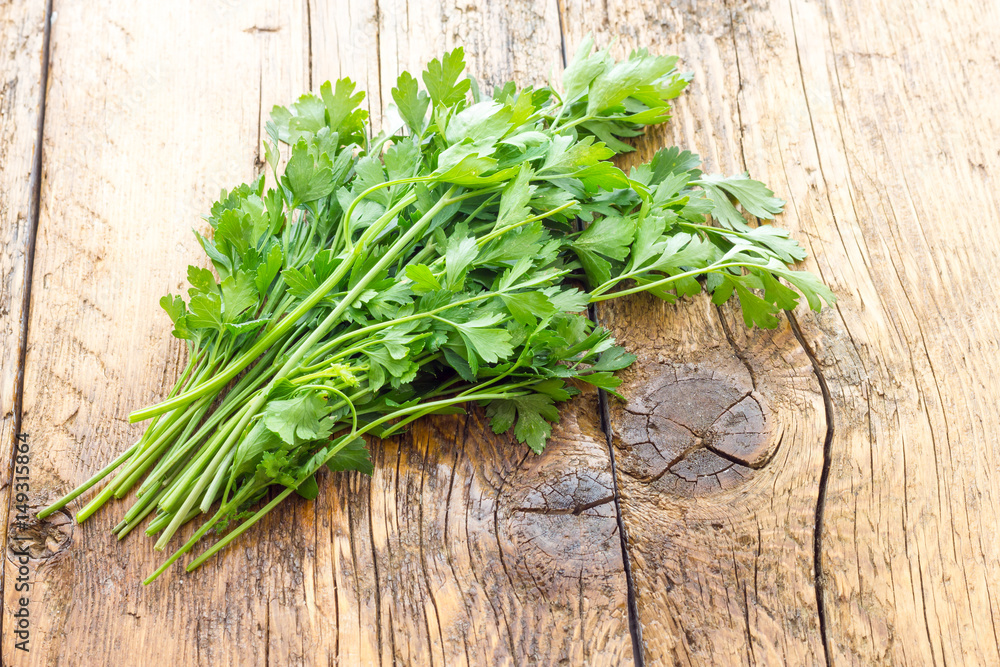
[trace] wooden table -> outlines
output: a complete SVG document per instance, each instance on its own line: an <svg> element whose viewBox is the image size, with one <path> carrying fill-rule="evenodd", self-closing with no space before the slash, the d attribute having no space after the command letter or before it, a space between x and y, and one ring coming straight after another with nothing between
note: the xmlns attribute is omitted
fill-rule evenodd
<svg viewBox="0 0 1000 667"><path fill-rule="evenodd" d="M865 0L726 2L352 0L144 3L21 0L0 5L0 346L0 523L9 537L3 572L3 664L324 664L359 665L630 664L1000 664L1000 617L998 300L991 286L1000 245L1000 17L996 3ZM118 544L109 531L126 509L119 502L77 527L64 515L17 527L16 433L26 433L30 508L37 509L88 477L137 437L126 414L163 396L183 357L156 299L183 286L186 264L203 256L191 232L221 188L247 180L261 169L260 136L270 108L330 79L349 75L367 89L372 117L381 117L397 75L456 45L464 45L472 72L488 86L510 79L536 84L557 73L588 31L621 55L636 46L679 55L695 77L668 127L644 140L635 160L673 142L699 151L711 171L750 171L790 202L781 221L811 253L805 265L835 289L840 302L820 315L797 310L775 332L746 331L736 311L695 298L674 307L640 296L597 311L640 362L624 376L628 404L610 401L606 437L597 395L583 395L566 410L553 442L541 457L488 430L481 413L423 420L408 435L374 447L375 476L326 475L316 502L290 501L193 576L176 568L151 588L139 583L163 558L138 534ZM18 611L29 613L29 653L17 649Z"/></svg>

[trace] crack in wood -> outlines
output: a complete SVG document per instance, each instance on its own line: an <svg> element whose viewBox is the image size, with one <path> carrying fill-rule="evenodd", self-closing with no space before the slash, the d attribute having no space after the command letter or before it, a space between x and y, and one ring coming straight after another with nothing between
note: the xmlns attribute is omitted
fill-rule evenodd
<svg viewBox="0 0 1000 667"><path fill-rule="evenodd" d="M629 629L632 641L633 657L636 667L645 667L645 658L642 639L642 627L639 618L637 597L628 548L628 537L623 515L617 478L617 468L613 440L613 430L608 403L607 392L603 389L598 389L598 403L600 415L600 426L605 436L611 469L613 500L621 548L623 567L625 573L627 605ZM568 63L566 44L566 32L562 0L556 0L556 9L560 38L560 50L562 65L565 70ZM588 304L587 314L590 320L599 325L595 303ZM575 220L573 225L579 229L579 220Z"/></svg>
<svg viewBox="0 0 1000 667"><path fill-rule="evenodd" d="M638 611L638 602L628 547L628 536L621 508L621 503L617 477L617 467L613 442L611 417L606 392L600 389L598 395L601 427L604 432L611 465L613 497L626 581L627 605L629 620L629 628L632 640L633 656L636 667L645 667L645 657L643 649L642 628ZM593 305L589 310L592 317L596 320Z"/></svg>
<svg viewBox="0 0 1000 667"><path fill-rule="evenodd" d="M313 88L313 44L312 15L311 0L306 0L305 4L307 47L308 84L311 91Z"/></svg>
<svg viewBox="0 0 1000 667"><path fill-rule="evenodd" d="M613 502L614 500L614 494L591 502L576 505L570 508L525 507L512 508L512 512L549 515L568 515L579 516L584 512L590 509Z"/></svg>
<svg viewBox="0 0 1000 667"><path fill-rule="evenodd" d="M830 390L820 364L812 348L805 339L794 313L786 311L793 333L810 361L821 390L827 427L823 447L823 460L816 503L814 537L814 582L816 594L817 612L827 666L832 667L832 660L830 650L830 641L825 604L825 587L823 571L823 547L822 543L825 505L832 462L832 443L834 432L834 412Z"/></svg>
<svg viewBox="0 0 1000 667"><path fill-rule="evenodd" d="M753 389L757 391L757 380L755 372L745 353L736 343L731 330L726 319L723 315L722 306L716 305L715 307L721 327L728 342L737 358L739 359L746 369L749 375Z"/></svg>

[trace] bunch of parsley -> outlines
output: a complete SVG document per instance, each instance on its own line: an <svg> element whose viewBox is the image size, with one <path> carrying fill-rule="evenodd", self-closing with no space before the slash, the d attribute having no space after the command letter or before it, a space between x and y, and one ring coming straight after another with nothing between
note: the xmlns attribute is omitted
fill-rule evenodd
<svg viewBox="0 0 1000 667"><path fill-rule="evenodd" d="M513 428L516 439L540 453L559 414L555 405L576 393L569 380L616 392L616 372L635 361L585 315L591 303L646 290L668 301L707 290L718 304L736 295L748 326L774 327L778 310L795 308L800 292L815 310L834 297L814 276L788 267L806 255L786 233L766 224L750 225L743 214L770 220L784 205L764 185L744 175L726 178L701 174L697 155L666 147L627 175L609 161L646 127L668 120L668 104L688 83L673 59L638 50L619 63L587 40L562 76L562 89L499 87L488 97L466 76L461 48L431 62L420 78L403 73L392 92L399 125L373 134L351 80L343 79L272 113L265 145L269 174L222 194L207 217L214 234L197 238L216 271L190 266L188 300L170 294L160 301L174 324L173 335L187 343L189 362L165 402L133 413L131 421L152 420L134 445L90 480L38 515L44 518L114 472L115 476L75 517L82 522L112 497L121 498L139 483L135 502L115 530L120 539L153 514L145 528L162 550L182 525L206 512L211 516L147 581L154 579L209 532L235 526L187 566L193 570L293 492L312 499L318 492L315 475L319 469L373 471L362 435L386 437L424 415L460 411L467 402L484 406L496 433ZM272 485L281 489L266 505L253 510Z"/></svg>

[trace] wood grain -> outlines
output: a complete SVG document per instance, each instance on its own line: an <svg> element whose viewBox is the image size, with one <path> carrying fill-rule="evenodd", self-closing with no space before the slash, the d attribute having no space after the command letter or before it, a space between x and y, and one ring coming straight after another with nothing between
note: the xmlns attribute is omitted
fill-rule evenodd
<svg viewBox="0 0 1000 667"><path fill-rule="evenodd" d="M227 4L148 8L123 14L105 6L57 2L51 38L51 65L43 141L44 165L25 380L23 420L34 447L32 489L39 507L84 479L135 437L138 430L127 425L127 414L135 405L157 399L174 374L181 350L167 338L155 295L182 287L183 267L199 251L190 229L222 186L250 177L257 139L263 63L272 63L294 77L276 96L286 98L302 86L304 69L266 58L267 43L251 28L271 10L262 3L237 9ZM206 583L194 602L184 585L141 592L135 577L156 560L147 539L117 545L108 531L124 507L115 507L84 527L46 525L12 533L10 543L31 548L31 652L14 651L12 635L3 636L4 663L18 664L66 661L127 663L149 646L168 645L178 662L191 661L200 647L192 639L213 613L232 613L238 640L248 643L265 609L262 598L241 596L227 610L225 580ZM275 54L286 59L300 43L291 33ZM14 591L5 589L5 608L13 609ZM8 580L16 568L8 558L4 575ZM179 48L185 59L164 57Z"/></svg>
<svg viewBox="0 0 1000 667"><path fill-rule="evenodd" d="M325 476L317 502L288 501L230 549L192 576L174 570L151 588L139 583L163 558L141 534L118 544L109 531L125 511L125 504L110 506L79 527L63 514L10 535L12 542L31 549L31 653L16 652L9 637L3 639L4 664L136 664L153 655L166 664L512 664L620 664L631 659L625 580L608 451L597 418L596 394L587 394L570 407L546 455L532 458L509 437L492 436L481 415L422 421L406 436L375 446L375 476ZM45 164L23 416L37 455L32 483L39 507L82 481L136 438L140 430L127 424L127 412L161 397L183 358L156 303L160 293L181 288L186 264L201 254L190 231L220 188L251 178L259 170L258 139L271 104L284 103L329 77L349 74L372 88L371 110L381 115L397 72L414 67L467 39L471 67L484 78L515 75L536 83L546 75L530 64L559 54L558 17L553 6L541 13L528 2L513 6L510 24L495 10L411 2L406 6L314 2L293 8L262 0L250 4L196 3L117 11L108 4L57 3L58 20L52 33L50 94L44 134ZM508 47L531 27L548 38L515 51Z"/></svg>
<svg viewBox="0 0 1000 667"><path fill-rule="evenodd" d="M822 664L825 660L814 581L814 532L826 423L823 397L810 360L786 321L777 331L747 333L741 317L727 308L719 311L703 298L670 307L648 296L638 296L598 308L599 319L613 328L622 343L640 356L636 368L625 375L626 403L610 402L623 519L627 530L645 659L652 664ZM676 105L673 123L641 143L627 163L648 159L659 146L676 144L701 154L707 171L733 173L744 170L744 154L732 141L739 131L737 103L741 79L724 68L736 59L726 6L684 5L674 8L651 4L641 7L609 8L607 15L587 6L566 7L567 43L573 47L587 31L617 33L623 39L614 47L619 56L638 46L682 56L682 69L695 71L692 84Z"/></svg>
<svg viewBox="0 0 1000 667"><path fill-rule="evenodd" d="M349 75L369 89L372 116L384 116L396 74L460 44L484 87L511 77L525 84L543 81L589 30L621 54L635 45L679 54L696 77L669 126L640 145L639 157L666 143L695 148L711 171L750 171L790 202L781 223L808 247L810 267L837 291L839 306L818 316L801 311L773 333L746 332L737 313L699 299L671 307L640 296L599 310L599 315L641 359L624 384L628 402L609 406L644 658L651 664L993 664L1000 660L1000 548L993 519L998 510L998 304L988 288L1000 246L997 62L1000 16L992 5L841 0L744 3L576 2L308 2L299 6L221 1L165 7L56 2L23 412L35 455L32 484L39 506L85 478L136 437L125 414L161 396L181 361L155 298L180 285L184 266L200 254L189 232L220 187L251 178L259 167L259 133L268 109L329 78ZM488 433L480 414L422 421L410 434L378 446L374 478L326 476L316 503L290 502L194 577L173 572L154 590L137 583L161 558L138 535L119 545L108 532L125 509L119 505L74 528L63 514L10 536L32 548L32 653L17 652L4 632L3 663L135 664L155 654L171 664L477 664L508 663L627 664L632 659L609 459L592 394L578 399L546 454L537 458ZM4 87L0 134L4 319L0 454L9 461L18 329L30 163L38 108L43 7L15 3L0 7ZM15 601L5 585L5 615Z"/></svg>
<svg viewBox="0 0 1000 667"><path fill-rule="evenodd" d="M680 54L696 77L663 141L699 149L711 171L749 170L790 202L781 223L805 243L811 257L806 266L820 274L841 297L837 308L818 316L799 312L801 328L830 392L834 432L824 452L824 421L815 384L803 393L812 410L786 414L801 433L784 461L779 454L762 472L775 477L769 523L793 549L766 560L771 537L738 520L756 509L751 499L724 509L729 493L692 500L637 495L623 464L619 476L647 660L658 662L798 664L992 664L998 661L996 589L1000 556L993 518L997 510L997 446L996 301L985 288L998 247L997 196L998 67L992 53L1000 35L997 10L970 3L903 3L852 1L697 4L628 3L601 7L567 4L563 15L570 44L587 30L624 37L622 46L663 45ZM702 304L650 314L637 305L605 310L603 315L643 349L644 331L673 330ZM686 518L675 530L704 559L668 591L642 583L670 573L676 553L650 563L646 553L676 545L672 531L649 531L650 522ZM794 396L807 371L797 351L786 378L772 367L775 401ZM752 572L773 576L761 600L759 586L744 598L748 553L760 548L765 561ZM700 518L713 513L736 520L708 538ZM657 355L705 354L667 337ZM720 340L715 316L707 310L700 325L710 341ZM752 368L761 358L739 343L735 350ZM615 426L620 438L626 425L619 411ZM739 615L745 615L745 638L738 637ZM701 604L692 604L691 589L701 594ZM726 562L734 572L719 575Z"/></svg>
<svg viewBox="0 0 1000 667"><path fill-rule="evenodd" d="M0 462L0 535L6 535L11 484L11 462L20 419L20 371L25 342L23 332L33 227L36 216L36 198L39 175L37 168L38 130L43 102L43 62L46 2L26 2L0 5ZM0 635L3 629L5 618L0 618ZM0 590L4 577L0 572Z"/></svg>
<svg viewBox="0 0 1000 667"><path fill-rule="evenodd" d="M376 472L371 480L342 479L319 499L316 558L301 561L336 580L336 601L328 614L314 614L315 631L337 617L335 641L342 664L501 664L531 659L544 664L620 664L631 658L624 579L607 452L596 421L596 395L590 394L567 413L547 453L537 458L518 449L509 438L490 436L486 423L477 412L466 418L430 419L406 437L377 446Z"/></svg>
<svg viewBox="0 0 1000 667"><path fill-rule="evenodd" d="M741 319L721 315L705 298L681 308L665 307L650 299L635 299L600 311L639 357L639 366L627 375L626 403L612 402L611 409L623 517L627 530L646 658L653 664L820 664L824 659L816 606L813 572L813 531L825 425L823 399L809 360L786 323L776 333L745 335Z"/></svg>
<svg viewBox="0 0 1000 667"><path fill-rule="evenodd" d="M996 186L1000 163L995 139L1000 121L997 63L990 51L1000 38L998 7L964 3L904 7L878 1L795 8L780 15L788 55L798 48L800 66L790 67L786 57L761 68L762 76L781 76L790 89L799 77L794 122L783 128L789 144L773 146L787 165L790 153L800 154L806 168L788 181L788 196L796 202L801 229L812 239L818 269L845 296L838 310L819 320L811 335L837 407L837 430L832 445L830 483L824 511L824 578L832 659L839 663L988 664L999 662L997 591L1000 580L1000 543L995 536L1000 458L995 433L1000 417L995 398L1000 388L995 366L1000 308L985 287L992 276L991 260L1000 250L1000 218ZM762 122L762 137L776 131Z"/></svg>

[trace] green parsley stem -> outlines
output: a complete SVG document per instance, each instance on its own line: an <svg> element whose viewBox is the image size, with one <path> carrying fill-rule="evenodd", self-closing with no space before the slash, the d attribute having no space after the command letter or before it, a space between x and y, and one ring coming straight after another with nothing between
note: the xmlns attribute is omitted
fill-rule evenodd
<svg viewBox="0 0 1000 667"><path fill-rule="evenodd" d="M352 224L351 217L357 205L363 200L375 192L379 190L397 185L422 182L428 182L434 180L434 176L426 176L422 177L413 177L393 180L377 184L368 188L359 194L349 206L344 215L341 226L338 230L338 238L335 238L335 243L339 241L340 230L344 230L344 248L348 251L353 251L354 245L351 238L352 230Z"/></svg>
<svg viewBox="0 0 1000 667"><path fill-rule="evenodd" d="M141 444L141 440L135 443L128 449L84 483L79 486L70 493L38 512L37 517L43 519L66 506L70 502L78 497L98 483L122 464L131 457Z"/></svg>
<svg viewBox="0 0 1000 667"><path fill-rule="evenodd" d="M256 344L230 364L228 368L216 375L213 379L164 402L132 413L128 419L133 423L145 420L191 402L199 397L220 389L255 360L298 322L298 320L323 299L332 288L342 280L353 266L352 262L345 261L340 264L326 281L278 324L275 328L261 338ZM381 217L391 219L402 209L416 201L416 195L410 195ZM448 197L443 197L433 209L435 214L442 208L441 203L446 201ZM350 304L353 300L345 300L341 304ZM357 248L354 255L359 255Z"/></svg>
<svg viewBox="0 0 1000 667"><path fill-rule="evenodd" d="M514 224L505 226L486 235L477 241L477 245L481 248L488 242L513 230L521 227L527 224L550 217L570 207L579 204L574 199L562 205L540 214L532 216Z"/></svg>
<svg viewBox="0 0 1000 667"><path fill-rule="evenodd" d="M683 278L710 273L722 273L722 269L738 267L746 267L745 263L734 262L714 265L701 269L695 269L677 274L660 280L648 283L632 288L618 291L608 294L603 294L619 282L633 276L627 274L611 280L598 287L592 292L591 303L603 301L645 291L672 283Z"/></svg>
<svg viewBox="0 0 1000 667"><path fill-rule="evenodd" d="M342 436L342 441L332 448L325 459L297 479L295 484L287 487L266 505L200 555L185 568L189 573L195 569L266 515L331 458L356 437L388 421L407 415L429 411L456 404L477 400L487 400L507 398L524 394L503 392L504 393L487 393L424 403L397 411L367 424L358 431ZM172 557L143 583L149 583L161 574L176 559ZM195 542L208 532L204 525L189 543ZM212 521L205 524L210 526ZM410 423L411 419L404 422Z"/></svg>

